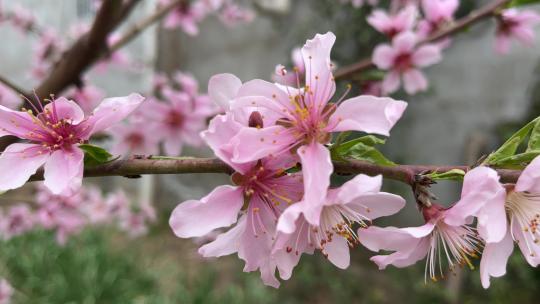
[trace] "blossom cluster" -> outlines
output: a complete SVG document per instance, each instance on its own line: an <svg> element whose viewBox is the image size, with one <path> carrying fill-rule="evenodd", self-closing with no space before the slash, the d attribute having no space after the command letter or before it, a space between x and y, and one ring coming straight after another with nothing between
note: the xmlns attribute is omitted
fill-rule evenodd
<svg viewBox="0 0 540 304"><path fill-rule="evenodd" d="M11 285L6 279L2 278L0 278L0 304L10 304L14 291L13 287Z"/></svg>
<svg viewBox="0 0 540 304"><path fill-rule="evenodd" d="M442 58L442 51L451 44L450 38L446 37L433 41L432 36L443 31L454 24L454 16L459 6L459 0L425 0L403 2L399 5L393 5L391 12L380 8L375 9L367 19L368 23L376 30L385 35L391 43L382 43L375 48L372 57L372 61L377 68L387 72L381 84L381 96L396 92L403 85L404 90L411 95L428 89L428 82L421 69L440 62ZM514 38L529 46L534 42L534 34L532 27L540 22L540 15L530 10L519 10L512 8L497 12L497 26L495 44L497 53L507 53L509 49L511 40Z"/></svg>
<svg viewBox="0 0 540 304"><path fill-rule="evenodd" d="M185 144L198 148L202 143L199 133L206 127L208 119L222 110L212 103L207 95L200 92L198 82L191 74L178 71L171 77L160 74L156 75L154 82L153 96L148 99L125 123L116 125L106 131L112 140L111 152L116 155L154 155L159 153L161 144L166 155L173 156L180 155Z"/></svg>
<svg viewBox="0 0 540 304"><path fill-rule="evenodd" d="M171 12L167 16L164 21L163 26L168 29L179 28L188 35L193 36L198 35L199 31L198 24L209 15L216 14L223 24L230 27L240 23L244 23L251 22L254 18L254 12L249 8L241 6L233 0L197 0L195 1L183 1ZM160 0L159 3L162 7L169 4L174 0Z"/></svg>
<svg viewBox="0 0 540 304"><path fill-rule="evenodd" d="M147 202L137 205L131 203L124 191L120 190L104 195L96 186L84 186L77 193L67 196L54 194L42 184L37 187L35 198L35 208L27 203L15 203L0 210L0 238L5 241L33 230L40 229L54 231L58 244L65 244L69 237L80 232L87 227L92 226L114 225L132 237L137 237L145 234L148 230L148 224L156 220L156 215L152 206Z"/></svg>
<svg viewBox="0 0 540 304"><path fill-rule="evenodd" d="M204 257L217 257L236 253L245 263L244 271L260 271L263 283L277 288L280 283L276 275L285 280L289 279L302 254L312 254L318 250L337 268L347 268L350 263L349 249L359 245L376 252L383 250L392 253L376 255L370 259L382 269L389 265L405 267L426 259L425 277L435 281L445 277L447 267L452 272L465 265L474 268L474 259L481 256L480 273L482 284L488 289L491 277L504 276L506 263L515 242L519 246L527 262L534 267L539 264L538 225L540 221L540 157L536 158L523 172L516 184L502 184L496 170L482 165L465 173L460 200L448 207L433 201L430 195L416 199L426 224L419 227L402 228L374 226L373 219L395 214L405 206L405 200L399 196L381 191L382 176L358 175L339 187L332 187L330 183L333 165L329 147L333 132L356 131L386 136L405 111L407 103L386 97L360 96L347 99L343 96L331 102L336 89L329 56L336 37L330 32L307 41L299 52L302 70L295 68L296 76L302 71L305 76L304 85L294 87L256 79L244 83L232 74L218 74L210 79L208 90L210 98L226 111L212 119L208 129L200 134L217 156L235 170L231 177L232 185L219 186L201 200L189 200L179 204L172 213L169 222L174 233L180 238L197 238L218 234L214 240L200 247L198 252Z"/></svg>
<svg viewBox="0 0 540 304"><path fill-rule="evenodd" d="M200 134L217 156L235 170L231 177L233 185L220 186L200 200L190 200L178 205L171 215L170 225L178 237L201 237L219 228L236 225L199 249L199 253L205 257L220 256L235 253L246 262L245 271L260 270L262 279L266 284L277 287L279 283L275 276L276 269L282 279L288 279L303 253L311 254L318 249L337 267L346 268L349 264L349 247L358 244L359 240L353 228L354 222L366 226L372 220L378 217L395 213L406 203L398 196L380 191L383 178L360 175L339 188L330 188L330 176L334 170L328 147L333 133L352 130L388 136L390 130L401 116L407 103L387 98L360 96L346 99L342 97L330 102L336 90L330 56L335 37L331 32L307 41L301 51L306 76L303 87L291 87L256 79L244 83L232 74L218 74L209 80L208 95L226 112L212 119L208 129ZM290 168L302 168L295 172Z"/></svg>

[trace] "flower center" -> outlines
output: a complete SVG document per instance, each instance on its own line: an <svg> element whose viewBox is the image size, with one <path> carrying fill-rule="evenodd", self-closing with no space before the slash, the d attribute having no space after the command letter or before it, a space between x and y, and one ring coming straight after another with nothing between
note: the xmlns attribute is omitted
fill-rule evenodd
<svg viewBox="0 0 540 304"><path fill-rule="evenodd" d="M165 119L165 123L174 128L179 128L183 126L185 119L183 114L177 111L170 111Z"/></svg>
<svg viewBox="0 0 540 304"><path fill-rule="evenodd" d="M529 251L532 257L536 256L536 252L532 249L534 245L532 244L538 244L540 236L538 228L540 223L540 195L527 192L520 192L512 191L507 194L505 207L510 220L510 227L513 239L517 241L512 228L515 222L521 229L524 236L525 244Z"/></svg>
<svg viewBox="0 0 540 304"><path fill-rule="evenodd" d="M125 142L129 145L130 149L135 149L142 146L144 142L144 137L139 133L132 133L127 136Z"/></svg>
<svg viewBox="0 0 540 304"><path fill-rule="evenodd" d="M467 265L472 271L474 267L469 258L477 258L481 248L483 246L482 242L479 238L475 228L464 225L462 226L452 226L448 225L441 220L437 222L434 230L433 230L429 239L429 250L427 255L425 271L425 281L429 272L429 276L433 281L437 281L437 271L440 275L440 278L444 278L443 267L444 257L446 257L446 264L451 272L455 273L456 266L462 266Z"/></svg>
<svg viewBox="0 0 540 304"><path fill-rule="evenodd" d="M396 69L402 72L410 69L413 65L412 66L412 61L411 54L409 53L400 53L394 60L394 65Z"/></svg>

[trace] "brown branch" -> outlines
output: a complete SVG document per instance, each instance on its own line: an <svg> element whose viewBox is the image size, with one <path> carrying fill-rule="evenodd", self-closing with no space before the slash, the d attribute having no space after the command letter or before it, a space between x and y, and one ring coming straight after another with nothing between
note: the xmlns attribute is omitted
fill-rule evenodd
<svg viewBox="0 0 540 304"><path fill-rule="evenodd" d="M109 53L116 51L126 45L136 37L144 30L167 15L168 13L183 2L186 0L177 0L157 9L154 13L141 21L128 30L120 39L109 48Z"/></svg>
<svg viewBox="0 0 540 304"><path fill-rule="evenodd" d="M36 94L41 98L47 97L51 94L56 94L60 92L70 85L80 80L81 74L84 71L95 61L106 48L107 38L109 34L118 24L119 20L119 16L122 12L122 0L108 0L103 2L101 7L97 15L89 32L79 38L54 67L47 78L40 84L36 90Z"/></svg>
<svg viewBox="0 0 540 304"><path fill-rule="evenodd" d="M26 92L24 92L24 90L9 80L0 75L0 83L7 87L19 95L26 96Z"/></svg>
<svg viewBox="0 0 540 304"><path fill-rule="evenodd" d="M425 39L419 42L419 44L423 44L436 41L458 33L470 26L486 18L492 17L497 11L499 9L510 2L512 0L496 0L479 9L472 12L467 16L457 21L447 28L444 28ZM366 58L347 66L345 66L337 70L334 76L337 79L347 78L354 74L367 69L374 68L375 66L370 58Z"/></svg>
<svg viewBox="0 0 540 304"><path fill-rule="evenodd" d="M150 174L177 174L200 173L223 173L230 174L234 171L230 167L218 159L202 158L160 159L136 159L118 160L97 166L85 168L84 173L84 177L113 176L122 176L131 177ZM368 162L351 160L346 162L334 162L335 173L340 174L365 174L373 176L381 174L386 178L395 180L410 184L416 174L428 172L436 172L443 173L453 169L460 169L466 172L471 168L467 166L442 166L400 165L392 167L376 165ZM521 171L517 170L496 169L501 177L501 181L507 183L515 183ZM43 180L43 170L40 170L29 180L34 181Z"/></svg>

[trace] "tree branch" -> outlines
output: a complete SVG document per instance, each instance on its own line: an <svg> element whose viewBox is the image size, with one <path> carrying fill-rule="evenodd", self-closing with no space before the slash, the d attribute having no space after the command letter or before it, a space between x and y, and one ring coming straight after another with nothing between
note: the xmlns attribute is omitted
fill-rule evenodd
<svg viewBox="0 0 540 304"><path fill-rule="evenodd" d="M141 175L154 174L178 174L201 173L223 173L230 174L234 171L226 164L218 159L206 158L176 158L164 159L157 157L147 159L138 159L116 160L102 165L85 168L83 177L116 176L137 177ZM471 168L467 166L445 166L403 165L399 165L391 167L377 165L362 161L351 160L344 162L334 162L335 173L340 174L366 174L372 176L381 174L386 178L403 182L411 185L415 175L428 172L436 172L443 173L455 169L460 169L466 172ZM521 172L520 170L497 169L503 183L515 183ZM31 177L30 181L36 181L43 180L43 171L41 168L35 175Z"/></svg>
<svg viewBox="0 0 540 304"><path fill-rule="evenodd" d="M139 34L144 30L156 22L164 17L172 10L183 2L185 0L178 0L170 3L162 7L158 8L158 10L151 15L141 21L128 30L120 39L109 48L109 53L116 51L124 46L134 39Z"/></svg>
<svg viewBox="0 0 540 304"><path fill-rule="evenodd" d="M36 94L41 98L47 97L51 94L57 94L73 83L79 80L82 72L86 70L100 55L105 49L107 45L107 38L109 34L119 23L119 17L122 12L122 0L108 0L102 2L102 6L98 12L91 28L89 32L78 39L62 58L54 67L47 78L40 84L36 90Z"/></svg>
<svg viewBox="0 0 540 304"><path fill-rule="evenodd" d="M466 28L486 18L493 16L499 8L509 3L512 0L496 0L479 9L472 12L467 16L457 21L452 25L446 28L444 28L438 32L419 42L419 44L423 44L433 42L460 32ZM367 69L374 68L375 66L370 58L365 58L353 64L341 68L337 70L334 76L337 79L347 78L354 74Z"/></svg>
<svg viewBox="0 0 540 304"><path fill-rule="evenodd" d="M26 92L24 92L24 90L9 80L0 75L0 83L1 83L5 86L13 91L19 95L26 96Z"/></svg>

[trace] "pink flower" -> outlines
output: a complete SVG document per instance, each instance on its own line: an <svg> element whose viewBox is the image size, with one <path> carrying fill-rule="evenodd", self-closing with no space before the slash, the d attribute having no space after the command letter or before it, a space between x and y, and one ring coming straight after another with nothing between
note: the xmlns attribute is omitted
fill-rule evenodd
<svg viewBox="0 0 540 304"><path fill-rule="evenodd" d="M250 22L255 18L255 14L252 10L242 7L237 4L231 1L227 1L229 2L225 2L220 12L219 17L223 24L231 27L236 25L240 23L246 23Z"/></svg>
<svg viewBox="0 0 540 304"><path fill-rule="evenodd" d="M506 191L500 184L497 196L487 204L478 206L474 201L463 205L462 209L474 214L478 219L478 229L480 236L486 240L486 244L480 265L480 274L483 287L487 289L490 285L490 277L500 277L506 273L506 265L514 247L513 242L517 243L524 257L531 266L535 267L540 264L540 232L538 228L540 221L540 158L536 157L523 171L515 185L508 185Z"/></svg>
<svg viewBox="0 0 540 304"><path fill-rule="evenodd" d="M373 54L373 62L378 68L389 71L382 84L383 90L386 94L396 92L400 86L402 77L405 90L408 94L414 94L420 91L426 91L428 84L427 80L423 74L418 68L426 67L441 61L441 50L439 46L432 44L425 44L417 47L417 36L411 32L405 32L396 36L392 41L392 45L384 44L377 46Z"/></svg>
<svg viewBox="0 0 540 304"><path fill-rule="evenodd" d="M496 51L501 54L505 54L509 52L511 39L514 38L518 40L526 46L532 46L534 43L534 34L533 27L540 22L540 17L536 12L529 10L518 11L517 9L508 9L503 11L498 19L495 44Z"/></svg>
<svg viewBox="0 0 540 304"><path fill-rule="evenodd" d="M14 291L13 288L6 279L2 278L1 280L0 278L0 304L7 304L11 303L11 299Z"/></svg>
<svg viewBox="0 0 540 304"><path fill-rule="evenodd" d="M418 9L414 6L411 5L401 10L395 15L390 15L383 10L379 9L373 11L371 15L367 17L367 22L372 26L378 31L386 35L391 38L398 34L403 32L412 30L415 24L418 14Z"/></svg>
<svg viewBox="0 0 540 304"><path fill-rule="evenodd" d="M292 153L300 159L303 169L305 193L304 201L319 207L325 198L333 168L329 151L324 145L330 142L331 133L353 130L384 135L389 135L389 131L401 116L406 107L406 103L388 98L379 98L371 96L360 96L333 103L328 103L335 91L335 86L330 59L330 51L336 37L331 33L316 35L313 40L308 40L302 51L306 73L306 87L299 89L273 84L257 79L245 83L238 89L238 82L224 83L222 88L226 90L228 85L234 85L238 92L230 105L232 112L241 109L247 112L266 110L262 115L266 121L264 126L243 127L230 141L226 152L232 155L232 162L244 163L270 156L276 156L281 153ZM311 224L318 225L318 218L307 217ZM220 94L209 92L210 96Z"/></svg>
<svg viewBox="0 0 540 304"><path fill-rule="evenodd" d="M132 155L155 155L159 153L159 145L158 128L152 124L150 124L139 117L138 119L131 119L128 123L116 125L108 129L107 133L111 136L113 141L110 152L114 155L121 155L125 156ZM146 102L144 107L150 103L150 101Z"/></svg>
<svg viewBox="0 0 540 304"><path fill-rule="evenodd" d="M208 13L207 6L200 2L193 2L192 4L185 2L183 2L177 6L165 19L163 25L166 29L171 29L180 27L185 33L191 36L197 36L199 31L198 27L198 23L204 19ZM161 1L162 6L170 3L170 0Z"/></svg>
<svg viewBox="0 0 540 304"><path fill-rule="evenodd" d="M148 233L148 223L156 221L156 214L154 209L151 204L147 203L143 203L136 211L126 209L127 212L121 213L119 219L119 228L123 231L127 232L128 236L132 238L139 237Z"/></svg>
<svg viewBox="0 0 540 304"><path fill-rule="evenodd" d="M283 279L286 278L281 263L288 263L271 254L276 223L283 209L288 205L298 200L301 196L301 177L297 174L285 174L284 169L288 167L282 163L280 159L264 159L245 167L244 171L234 173L232 179L235 186L220 186L200 200L189 200L178 205L173 212L169 222L175 234L183 238L204 236L215 229L236 224L233 228L218 236L216 240L201 247L198 252L205 257L217 257L238 252L239 257L246 262L244 271L254 271L259 269L264 283L271 286L277 287L279 283L274 275L277 266Z"/></svg>
<svg viewBox="0 0 540 304"><path fill-rule="evenodd" d="M370 259L383 269L388 265L393 265L397 267L407 267L426 257L426 274L433 280L437 280L437 271L443 278L442 265L444 259L451 271L458 265L463 265L467 264L472 268L470 257L476 257L482 247L482 242L475 229L467 225L475 211L485 206L491 206L477 219L490 229L496 229L489 234L490 239L500 239L504 234L499 226L500 222L491 222L486 218L487 214L499 214L501 209L490 207L496 207L498 198L505 193L498 181L498 176L493 170L483 167L478 167L468 172L464 179L461 198L453 207L445 209L439 205L433 204L428 207L423 207L422 211L426 224L420 227L406 228L397 228L393 227L381 228L372 226L366 229L360 228L358 234L361 243L372 251L386 250L395 251L391 254L374 256ZM484 228L478 227L479 233L483 232ZM472 210L465 207L470 206Z"/></svg>
<svg viewBox="0 0 540 304"><path fill-rule="evenodd" d="M300 48L294 48L291 54L292 61L293 65L293 73L290 73L283 65L279 65L275 67L275 72L272 79L276 82L283 85L294 87L299 85L300 81L304 82L303 81L305 77L305 68L301 50Z"/></svg>
<svg viewBox="0 0 540 304"><path fill-rule="evenodd" d="M4 240L8 240L13 237L18 236L30 230L34 227L34 221L32 212L27 205L22 203L14 206L10 208L6 215L0 218L0 235Z"/></svg>
<svg viewBox="0 0 540 304"><path fill-rule="evenodd" d="M154 131L149 134L150 137L163 140L165 153L172 156L177 156L181 154L184 143L194 146L199 146L202 142L199 134L205 127L209 112L206 107L206 101L203 101L203 105L197 104L201 99L192 99L189 95L184 92L173 90L169 88L163 88L162 92L165 102L154 101L147 103L141 110L142 114L147 120L146 121L153 123L155 127Z"/></svg>
<svg viewBox="0 0 540 304"><path fill-rule="evenodd" d="M418 31L420 35L424 38L432 34L440 29L447 24L453 21L455 17L453 17L459 6L459 0L422 0L422 7L424 14L425 19L420 21L418 25Z"/></svg>
<svg viewBox="0 0 540 304"><path fill-rule="evenodd" d="M88 140L92 134L102 131L129 115L145 99L136 93L126 97L106 98L94 111L92 115L86 117L80 107L73 101L62 97L55 100L40 109L38 114L34 114L31 110L19 112L0 106L0 129L5 133L30 141L30 143L16 143L9 146L0 156L0 192L21 187L40 166L44 165L44 172L45 184L55 195L67 191L74 191L80 187L82 180L84 152L77 146Z"/></svg>
<svg viewBox="0 0 540 304"><path fill-rule="evenodd" d="M241 164L232 162L232 154L227 151L230 140L245 124L262 126L264 121L259 111L245 117L241 111L234 115L230 112L224 115L218 115L211 121L208 130L202 133L203 138L218 157L230 165L236 172L231 176L235 186L220 186L200 200L190 200L178 205L171 216L169 223L176 235L183 238L206 236L216 229L236 224L233 228L221 234L212 242L201 247L198 252L205 257L216 257L235 253L247 263L243 271L255 271L259 269L265 284L277 287L280 283L275 277L276 267L281 271L284 261L272 254L273 238L277 221L283 209L301 198L302 194L302 183L300 174L288 174L284 171L294 165L295 160L289 157L269 158ZM214 96L216 101L225 103L236 95L236 91L241 85L241 81L229 73L212 77L209 86L210 96Z"/></svg>
<svg viewBox="0 0 540 304"><path fill-rule="evenodd" d="M358 238L353 229L353 224L358 223L364 227L376 218L393 214L400 210L405 204L405 200L398 196L380 191L382 183L382 176L372 177L364 175L358 175L353 179L349 181L339 188L329 190L323 207L317 210L303 202L294 204L286 209L279 219L277 227L278 233L274 250L284 250L289 256L291 263L285 271L290 276L292 269L298 262L302 253L312 254L315 249L319 249L335 266L344 269L348 267L350 262L349 249L358 244ZM310 212L321 212L319 225L312 225L307 222L304 216Z"/></svg>

